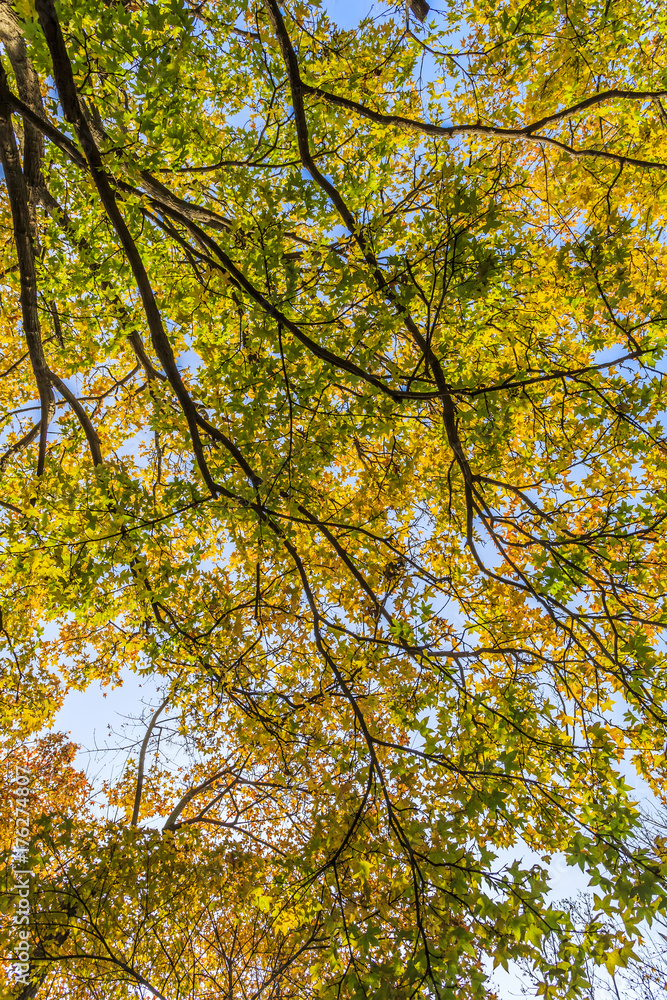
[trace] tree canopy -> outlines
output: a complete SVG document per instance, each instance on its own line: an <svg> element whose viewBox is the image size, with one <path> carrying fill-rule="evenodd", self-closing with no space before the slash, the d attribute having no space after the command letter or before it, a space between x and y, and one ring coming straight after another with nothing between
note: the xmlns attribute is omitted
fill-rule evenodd
<svg viewBox="0 0 667 1000"><path fill-rule="evenodd" d="M2 713L7 761L31 769L30 975L6 989L11 996L249 1000L468 998L488 996L492 967L523 961L546 997L588 997L591 966L613 973L632 959L642 927L667 908L665 839L638 839L639 814L628 775L636 771L663 801L667 793L665 653L667 528L666 337L667 9L653 0L450 0L442 9L383 4L343 31L317 2L194 0L2 0L0 94L1 601ZM104 787L106 810L92 804L66 741L44 734L67 691L119 680L130 669L155 679L162 695L122 775ZM548 865L557 856L582 869L595 892L585 917L552 900ZM12 949L12 891L8 891L2 950ZM9 813L3 849L12 847Z"/></svg>

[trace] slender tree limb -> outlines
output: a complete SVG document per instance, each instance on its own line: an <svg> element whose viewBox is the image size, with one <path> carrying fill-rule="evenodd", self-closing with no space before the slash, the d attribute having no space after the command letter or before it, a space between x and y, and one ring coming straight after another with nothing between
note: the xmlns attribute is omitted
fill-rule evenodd
<svg viewBox="0 0 667 1000"><path fill-rule="evenodd" d="M146 268L134 240L120 211L100 154L79 101L72 70L54 5L50 0L37 0L36 8L51 56L55 80L65 117L74 127L88 162L93 179L106 212L114 228L129 262L141 297L153 345L171 385L175 392L187 421L194 452L202 477L213 496L219 491L211 475L204 453L198 427L197 410L184 385L177 367L171 344L165 330Z"/></svg>
<svg viewBox="0 0 667 1000"><path fill-rule="evenodd" d="M171 694L169 694L154 712L149 722L140 750L138 765L136 789L131 822L131 826L136 826L139 818L144 779L145 759L150 740L159 716L166 706L171 698Z"/></svg>
<svg viewBox="0 0 667 1000"><path fill-rule="evenodd" d="M192 799L205 790L221 778L230 772L226 770L215 774L204 782L187 790L178 802L168 817L163 826L163 831L173 830L175 828L178 818Z"/></svg>
<svg viewBox="0 0 667 1000"><path fill-rule="evenodd" d="M265 5L275 31L286 68L291 92L299 151L304 165L318 185L329 195L340 216L360 248L373 274L378 289L394 307L433 373L441 397L443 420L450 446L464 478L467 516L467 543L472 544L473 501L472 496L472 473L459 436L455 405L439 359L433 350L429 340L421 333L409 312L400 301L383 273L375 254L342 197L333 184L323 176L313 161L309 146L308 130L303 99L303 88L296 54L285 25L277 0L265 0Z"/></svg>
<svg viewBox="0 0 667 1000"><path fill-rule="evenodd" d="M439 138L453 138L467 135L509 140L523 140L554 148L576 158L601 158L615 163L663 171L667 171L667 163L626 156L609 151L586 148L577 149L564 142L539 133L539 129L550 127L573 116L582 111L614 99L626 99L642 101L651 101L667 95L664 91L641 92L621 90L606 91L588 98L569 108L545 117L535 122L516 128L468 123L448 126L442 126L409 117L379 112L359 102L301 82L300 89L332 105L351 112L383 126L393 126Z"/></svg>
<svg viewBox="0 0 667 1000"><path fill-rule="evenodd" d="M231 280L238 289L244 292L258 304L265 312L288 330L317 357L330 363L336 367L360 378L396 400L406 398L421 398L420 394L409 393L393 389L381 380L354 363L333 353L312 339L292 320L277 307L258 289L250 281L220 245L209 234L185 217L173 211L165 213L185 227L204 249L218 258L219 263L213 261ZM209 262L212 258L206 257Z"/></svg>
<svg viewBox="0 0 667 1000"><path fill-rule="evenodd" d="M0 475L3 473L10 459L21 450L31 444L40 433L41 427L41 422L36 422L25 435L7 449L0 459Z"/></svg>
<svg viewBox="0 0 667 1000"><path fill-rule="evenodd" d="M53 386L58 390L73 410L82 426L88 442L94 465L102 465L103 461L99 438L90 418L76 396L70 391L65 382L49 370L49 377Z"/></svg>

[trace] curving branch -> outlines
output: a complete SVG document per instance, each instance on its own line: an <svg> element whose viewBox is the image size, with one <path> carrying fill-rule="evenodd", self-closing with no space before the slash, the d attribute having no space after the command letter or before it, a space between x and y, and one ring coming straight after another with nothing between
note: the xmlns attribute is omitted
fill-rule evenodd
<svg viewBox="0 0 667 1000"><path fill-rule="evenodd" d="M472 545L472 524L474 513L472 486L473 476L459 435L455 405L439 359L433 350L430 341L419 329L408 309L400 300L383 272L378 260L366 237L340 194L332 183L322 175L315 164L310 153L307 123L303 101L304 86L300 74L297 57L282 16L277 0L265 0L265 6L274 28L288 76L293 106L299 151L304 165L318 185L328 194L342 219L358 245L373 275L378 290L394 308L419 351L433 373L441 401L443 421L449 445L463 477L466 500L467 524L467 544Z"/></svg>
<svg viewBox="0 0 667 1000"><path fill-rule="evenodd" d="M182 380L144 262L121 212L104 166L103 160L78 97L72 69L58 18L52 0L37 0L36 10L50 52L57 89L66 119L74 126L103 206L111 222L131 268L141 298L153 345L186 418L195 455L201 475L212 495L216 495L220 490L212 477L205 458L197 419L197 409Z"/></svg>
<svg viewBox="0 0 667 1000"><path fill-rule="evenodd" d="M27 433L7 449L0 459L0 476L3 473L10 459L21 450L31 444L40 433L41 426L41 422L38 421L31 427Z"/></svg>
<svg viewBox="0 0 667 1000"><path fill-rule="evenodd" d="M192 799L202 792L209 788L224 776L230 773L228 769L217 773L202 783L187 790L175 806L162 827L163 831L175 830L178 818ZM224 791L228 791L237 781L233 781Z"/></svg>
<svg viewBox="0 0 667 1000"><path fill-rule="evenodd" d="M62 380L49 369L49 377L53 386L57 389L70 406L80 422L86 436L94 466L103 464L100 441L90 418L77 398L69 389L63 380Z"/></svg>
<svg viewBox="0 0 667 1000"><path fill-rule="evenodd" d="M524 140L555 148L575 158L601 158L618 164L667 171L667 163L642 159L608 151L588 148L577 149L552 137L540 134L539 130L569 119L580 112L615 99L651 101L667 96L667 91L640 91L610 90L592 96L568 108L526 125L515 128L471 123L443 126L404 116L379 112L361 103L300 81L300 89L332 105L354 113L380 125L397 127L438 138L452 138L469 135L511 140Z"/></svg>
<svg viewBox="0 0 667 1000"><path fill-rule="evenodd" d="M145 759L150 740L159 716L169 702L171 695L168 695L152 715L142 743L139 756L136 788L131 823L132 827L137 825L140 811L145 769Z"/></svg>

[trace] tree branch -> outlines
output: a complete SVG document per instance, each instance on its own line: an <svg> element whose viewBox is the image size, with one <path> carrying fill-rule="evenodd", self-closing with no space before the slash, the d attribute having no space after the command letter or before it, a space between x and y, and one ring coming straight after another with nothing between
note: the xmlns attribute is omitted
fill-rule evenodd
<svg viewBox="0 0 667 1000"><path fill-rule="evenodd" d="M0 151L11 208L21 285L21 305L24 333L39 394L41 407L40 436L37 475L41 476L44 471L48 428L55 411L55 402L43 349L38 311L37 284L28 193L25 178L22 170L11 118L9 102L10 93L3 64L0 59Z"/></svg>
<svg viewBox="0 0 667 1000"><path fill-rule="evenodd" d="M140 810L144 777L145 759L149 743L158 718L161 713L167 705L171 695L168 695L152 715L141 746L138 764L136 791L131 821L132 826L137 826Z"/></svg>
<svg viewBox="0 0 667 1000"><path fill-rule="evenodd" d="M84 430L89 446L94 466L103 464L100 441L93 425L84 408L76 397L59 377L49 370L49 377L53 385L68 403L76 415Z"/></svg>
<svg viewBox="0 0 667 1000"><path fill-rule="evenodd" d="M301 82L300 89L327 102L332 105L354 113L378 124L398 127L439 138L451 138L468 135L504 139L524 140L555 148L575 158L600 158L620 164L667 171L667 163L631 157L604 150L588 149L578 149L551 137L539 134L537 130L570 118L580 111L614 99L655 100L662 96L667 96L667 91L639 92L619 90L610 90L591 97L569 108L524 126L514 128L468 123L449 126L442 126L399 115L381 113L359 102Z"/></svg>

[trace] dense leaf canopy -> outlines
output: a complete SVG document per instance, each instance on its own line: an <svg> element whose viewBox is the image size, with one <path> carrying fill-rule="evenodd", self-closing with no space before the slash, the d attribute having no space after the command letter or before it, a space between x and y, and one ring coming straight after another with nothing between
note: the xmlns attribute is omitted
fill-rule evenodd
<svg viewBox="0 0 667 1000"><path fill-rule="evenodd" d="M1 572L2 713L7 759L32 773L30 970L12 996L257 1000L489 996L486 977L494 965L523 961L547 997L585 997L591 962L613 971L628 961L642 925L667 905L665 841L637 844L638 811L627 779L636 769L662 798L667 790L664 639L667 520L664 353L666 340L667 10L654 0L451 1L442 10L383 6L344 31L315 2L196 0L1 0L0 108ZM104 788L111 813L92 807L66 742L42 733L68 690L116 681L131 670L150 675L161 696L121 777ZM549 895L549 860L561 856L584 871L596 894L583 921ZM10 893L4 952L13 940ZM6 814L3 848L11 850L12 824Z"/></svg>

